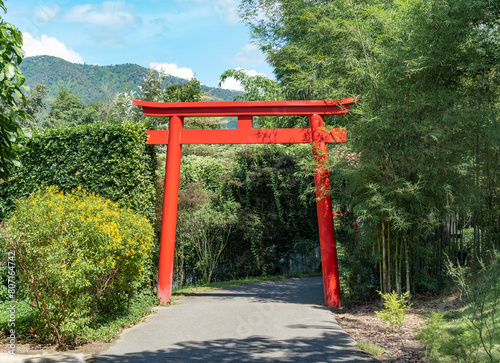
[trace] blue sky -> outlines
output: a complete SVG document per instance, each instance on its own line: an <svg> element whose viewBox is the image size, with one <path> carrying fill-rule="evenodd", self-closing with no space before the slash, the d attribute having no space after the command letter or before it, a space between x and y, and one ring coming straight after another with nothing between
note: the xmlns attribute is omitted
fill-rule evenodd
<svg viewBox="0 0 500 363"><path fill-rule="evenodd" d="M273 79L272 70L265 61L265 57L252 42L249 28L240 23L237 13L238 0L124 0L112 1L80 0L6 0L7 14L1 15L6 21L17 26L23 33L26 56L47 54L60 57L72 62L103 65L134 63L149 68L153 66L166 72L184 78L195 76L205 85L216 86L220 75L226 70L240 67L254 74L263 74ZM233 84L227 84L225 88L238 88Z"/></svg>

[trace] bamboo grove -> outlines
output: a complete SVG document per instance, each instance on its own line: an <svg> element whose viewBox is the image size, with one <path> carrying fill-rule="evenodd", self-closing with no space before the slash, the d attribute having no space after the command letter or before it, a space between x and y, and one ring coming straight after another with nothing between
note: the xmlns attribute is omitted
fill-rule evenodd
<svg viewBox="0 0 500 363"><path fill-rule="evenodd" d="M352 291L358 293L376 288L384 292L397 291L434 290L442 284L447 263L472 264L490 259L500 246L499 160L500 132L498 128L500 39L499 26L500 4L494 1L436 0L389 1L385 0L352 1L244 0L240 7L240 14L252 30L254 38L273 67L284 96L288 99L331 99L360 95L360 102L354 111L342 121L349 131L347 149L331 151L337 156L331 170L335 185L334 198L341 213L336 222L343 256L345 281Z"/></svg>

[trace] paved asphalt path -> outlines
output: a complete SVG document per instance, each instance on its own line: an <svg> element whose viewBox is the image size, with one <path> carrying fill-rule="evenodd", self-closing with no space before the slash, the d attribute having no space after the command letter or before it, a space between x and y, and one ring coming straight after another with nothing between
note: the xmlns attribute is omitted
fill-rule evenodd
<svg viewBox="0 0 500 363"><path fill-rule="evenodd" d="M174 305L156 309L157 313L150 316L143 322L123 332L111 347L97 356L95 362L103 363L116 362L130 363L183 362L374 362L375 360L355 347L353 341L337 324L332 313L323 306L322 277L312 277L250 284L234 288L223 289L183 298Z"/></svg>

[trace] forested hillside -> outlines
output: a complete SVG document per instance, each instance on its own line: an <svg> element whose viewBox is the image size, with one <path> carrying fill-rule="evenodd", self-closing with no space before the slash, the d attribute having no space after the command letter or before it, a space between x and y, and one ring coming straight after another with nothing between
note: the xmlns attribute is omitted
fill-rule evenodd
<svg viewBox="0 0 500 363"><path fill-rule="evenodd" d="M49 93L44 101L51 103L55 100L60 90L65 89L75 95L86 104L103 100L108 101L118 93L126 91L138 91L138 87L149 70L136 64L127 64L103 66L84 64L75 64L59 58L50 56L35 56L24 59L20 67L26 78L26 85L32 88L38 84L46 84L49 88ZM226 100L232 100L238 92L217 88L202 86L203 92L211 92L212 96ZM184 79L168 75L165 80L166 84L182 84L188 82Z"/></svg>

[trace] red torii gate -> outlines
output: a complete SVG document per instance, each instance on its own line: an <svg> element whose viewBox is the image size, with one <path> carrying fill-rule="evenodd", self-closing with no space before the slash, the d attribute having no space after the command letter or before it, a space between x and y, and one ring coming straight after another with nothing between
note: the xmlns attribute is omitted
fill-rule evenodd
<svg viewBox="0 0 500 363"><path fill-rule="evenodd" d="M337 100L321 101L255 101L162 103L133 100L134 104L142 107L144 116L169 117L169 130L147 130L147 144L168 144L167 153L162 226L160 244L158 287L158 298L163 302L167 302L171 297L180 171L182 144L249 144L272 143L313 143L312 151L316 162L315 169L315 183L325 303L326 307L340 307L340 289L331 200L330 194L330 183L326 143L345 143L347 138L346 129L326 130L324 126L324 115L348 114L350 106L356 102L355 98ZM238 129L208 130L183 130L184 117L212 117L215 116L238 116ZM276 129L253 129L253 116L309 116L310 128Z"/></svg>

